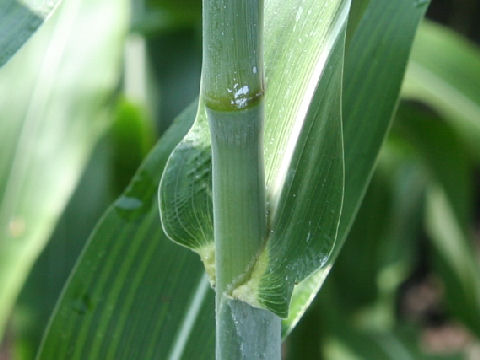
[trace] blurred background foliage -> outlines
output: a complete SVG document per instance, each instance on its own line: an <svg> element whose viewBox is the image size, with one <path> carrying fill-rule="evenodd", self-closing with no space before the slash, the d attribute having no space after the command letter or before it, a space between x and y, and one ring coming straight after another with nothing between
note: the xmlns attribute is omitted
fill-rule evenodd
<svg viewBox="0 0 480 360"><path fill-rule="evenodd" d="M429 19L443 25L424 24L415 44L402 98L395 121L378 161L377 169L345 246L316 301L284 345L285 359L480 359L480 49L480 3L476 0L433 0L428 12ZM0 359L33 359L50 314L65 282L87 238L101 215L126 185L148 151L178 113L195 99L199 89L201 58L201 0L138 0L131 3L130 22L121 69L115 76L115 86L107 103L109 119L104 130L98 132L99 141L90 145L91 151L77 184L51 234L47 244L33 266L11 313L0 350ZM20 92L8 95L11 103L22 102ZM29 71L17 75L17 81L29 82ZM9 67L0 70L4 76ZM4 160L9 153L0 155Z"/></svg>

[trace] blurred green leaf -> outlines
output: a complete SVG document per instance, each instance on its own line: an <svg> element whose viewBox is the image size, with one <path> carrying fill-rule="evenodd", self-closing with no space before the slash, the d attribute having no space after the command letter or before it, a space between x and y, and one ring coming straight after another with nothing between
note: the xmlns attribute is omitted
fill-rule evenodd
<svg viewBox="0 0 480 360"><path fill-rule="evenodd" d="M422 26L415 44L404 87L404 96L425 102L443 118L414 109L408 114L410 122L405 122L401 128L410 128L406 134L422 157L432 176L434 187L429 193L427 205L427 228L436 252L435 267L444 282L446 293L446 300L452 313L479 336L480 332L480 269L479 262L472 247L471 232L473 188L472 179L473 169L472 156L479 160L480 153L480 50L473 44L442 26L426 22ZM467 150L457 135L469 146ZM442 119L448 122L449 126L443 123Z"/></svg>
<svg viewBox="0 0 480 360"><path fill-rule="evenodd" d="M197 98L200 87L200 77L202 57L201 52L201 42L200 29L192 28L187 28L160 34L147 38L147 52L151 66L150 79L154 94L152 100L156 122L159 134L163 134L177 114Z"/></svg>
<svg viewBox="0 0 480 360"><path fill-rule="evenodd" d="M62 0L42 0L38 1L34 0L3 0L0 4L0 67L4 65L24 44L38 29ZM36 58L37 64L41 56L39 53Z"/></svg>
<svg viewBox="0 0 480 360"><path fill-rule="evenodd" d="M144 108L136 102L125 98L120 98L116 108L115 119L109 135L112 144L113 168L113 186L115 195L120 194L128 184L132 176L140 165L142 161L154 144L154 133L152 123Z"/></svg>
<svg viewBox="0 0 480 360"><path fill-rule="evenodd" d="M472 157L466 149L464 144L449 124L433 112L417 104L403 103L399 109L394 129L395 133L402 136L404 142L410 145L423 163L433 180L440 183L445 190L450 202L454 208L456 215L464 228L470 223L473 209L473 189L472 184L473 166Z"/></svg>
<svg viewBox="0 0 480 360"><path fill-rule="evenodd" d="M331 282L339 295L339 299L345 311L360 312L375 307L381 307L380 320L385 324L392 324L395 307L395 298L398 287L407 277L415 261L416 238L421 225L425 183L423 171L419 166L403 159L396 159L388 165L384 149L382 159L373 178L344 248L335 265L331 278Z"/></svg>
<svg viewBox="0 0 480 360"><path fill-rule="evenodd" d="M74 188L91 150L99 137L108 125L107 111L112 93L118 79L122 41L126 26L126 4L111 0L99 1L70 0L22 51L19 55L0 70L0 105L3 110L0 116L0 132L2 147L0 161L0 274L0 333L4 325L14 301L33 262L43 247ZM92 28L92 23L101 25Z"/></svg>
<svg viewBox="0 0 480 360"><path fill-rule="evenodd" d="M326 341L325 351L324 356L325 360L335 360L339 359L346 360L361 360L365 359L374 360L459 360L464 359L464 355L456 353L452 354L428 354L421 350L417 344L418 334L410 334L406 336L396 331L388 332L362 331L354 330L347 330L333 336Z"/></svg>
<svg viewBox="0 0 480 360"><path fill-rule="evenodd" d="M480 334L480 266L473 247L471 225L472 221L473 193L473 164L466 148L450 125L445 122L435 114L417 106L403 104L399 113L399 118L395 130L402 134L405 140L411 144L430 175L431 188L427 198L426 226L435 250L436 270L444 282L447 302L451 312L478 335Z"/></svg>
<svg viewBox="0 0 480 360"><path fill-rule="evenodd" d="M451 125L468 143L479 159L480 156L480 49L462 37L442 26L429 22L424 22L420 28L412 53L412 57L407 72L402 95L408 98L412 98L426 103L445 118Z"/></svg>
<svg viewBox="0 0 480 360"><path fill-rule="evenodd" d="M182 0L181 2L168 0L143 0L133 2L132 31L139 32L148 36L194 26L201 23L201 14L202 4L201 0Z"/></svg>
<svg viewBox="0 0 480 360"><path fill-rule="evenodd" d="M65 283L88 237L98 220L113 200L111 188L111 154L109 137L103 137L93 151L88 164L73 194L62 215L56 224L55 229L46 246L36 261L22 289L12 313L9 329L13 359L25 360L34 359L39 346L50 315Z"/></svg>
<svg viewBox="0 0 480 360"><path fill-rule="evenodd" d="M470 235L459 223L445 193L438 187L433 187L429 193L427 200L427 230L438 255L436 261L436 270L441 276L445 286L446 296L445 298L451 312L475 333L480 338L480 267L479 260L475 253Z"/></svg>
<svg viewBox="0 0 480 360"><path fill-rule="evenodd" d="M289 339L294 341L287 342L287 360L315 360L319 359L332 360L361 360L365 359L380 360L433 360L462 359L465 357L458 351L452 351L447 354L430 354L419 342L421 330L414 327L391 325L387 327L373 327L358 321L358 317L345 311L341 300L342 296L331 287L330 276L314 306L306 315L306 324L302 323Z"/></svg>

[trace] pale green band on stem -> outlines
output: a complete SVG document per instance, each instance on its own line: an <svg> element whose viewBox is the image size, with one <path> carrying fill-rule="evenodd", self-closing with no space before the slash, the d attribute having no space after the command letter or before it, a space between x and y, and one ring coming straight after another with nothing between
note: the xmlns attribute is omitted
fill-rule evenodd
<svg viewBox="0 0 480 360"><path fill-rule="evenodd" d="M216 252L216 286L218 290L228 291L237 284L243 281L248 274L248 270L252 268L263 245L263 240L265 236L265 186L263 162L263 102L259 102L256 106L246 109L228 112L221 112L207 108L207 115L210 127L212 140L213 176L214 232Z"/></svg>

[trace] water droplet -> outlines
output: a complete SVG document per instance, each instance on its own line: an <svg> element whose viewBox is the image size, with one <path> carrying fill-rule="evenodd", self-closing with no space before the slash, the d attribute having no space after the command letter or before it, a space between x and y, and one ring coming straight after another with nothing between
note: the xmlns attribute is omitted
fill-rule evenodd
<svg viewBox="0 0 480 360"><path fill-rule="evenodd" d="M72 309L79 314L84 314L92 310L93 306L93 302L89 295L88 294L84 294L72 303Z"/></svg>
<svg viewBox="0 0 480 360"><path fill-rule="evenodd" d="M121 217L127 220L130 220L135 218L139 215L145 212L146 209L143 202L139 198L131 197L124 195L117 200L114 205L117 212Z"/></svg>
<svg viewBox="0 0 480 360"><path fill-rule="evenodd" d="M135 210L141 207L143 203L142 202L142 201L136 198L126 196L122 196L116 201L115 205L117 209L127 210L132 211L130 210Z"/></svg>
<svg viewBox="0 0 480 360"><path fill-rule="evenodd" d="M243 86L238 89L237 90L238 84L235 84L234 89L236 90L234 94L234 103L239 107L243 107L247 104L250 90L248 86L247 85Z"/></svg>
<svg viewBox="0 0 480 360"><path fill-rule="evenodd" d="M138 194L144 194L146 189L153 189L157 187L159 179L157 178L153 179L147 171L144 171L137 175L129 186L126 192L121 197L117 199L114 205L116 212L123 218L127 220L131 220L136 218L141 215L145 214L155 206L157 206L156 195L154 192L151 197L139 197Z"/></svg>

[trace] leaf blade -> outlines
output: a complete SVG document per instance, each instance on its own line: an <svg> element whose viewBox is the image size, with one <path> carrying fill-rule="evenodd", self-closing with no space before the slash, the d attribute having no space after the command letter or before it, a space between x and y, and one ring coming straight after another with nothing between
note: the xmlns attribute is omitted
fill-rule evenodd
<svg viewBox="0 0 480 360"><path fill-rule="evenodd" d="M205 283L202 279L202 270L194 255L167 240L161 229L156 202L156 185L169 155L176 144L185 134L193 122L196 103L183 112L148 157L125 192L107 212L91 237L69 280L47 330L37 359L61 358L67 356L72 359L85 358L93 359L170 358L186 358L193 345L198 359L212 359L215 346L199 349L196 345L196 340L212 343L214 336L214 295L212 291L204 292ZM179 319L185 319L190 304L197 302L199 298L202 303L201 310L191 325L183 326ZM197 330L203 326L205 330L201 338L196 337L192 346L190 338L182 340L182 328ZM131 208L129 199L138 199L143 206ZM182 343L186 344L183 354L176 351ZM169 277L159 276L165 272L171 273ZM133 304L142 304L140 311ZM130 280L124 284L124 278L120 273ZM122 255L129 254L126 262ZM130 294L119 298L117 294ZM138 327L149 331L137 331Z"/></svg>
<svg viewBox="0 0 480 360"><path fill-rule="evenodd" d="M361 202L375 165L376 159L394 113L410 50L417 27L425 12L428 1L418 8L415 1L370 0L349 41L349 46L346 50L342 100L345 167L345 187L344 200L340 223L334 250L326 266L316 274L320 283L315 288L307 281L297 284L298 292L304 294L303 298L311 301L313 297L304 296L306 290L320 288L326 276L320 275L322 271L328 274L345 241ZM284 321L283 326L285 333L291 332L293 326L303 314L302 310L295 314L290 314L288 321ZM376 63L370 61L373 53L380 64L380 60L391 65L378 72ZM301 299L292 299L296 309L306 309L307 304L303 304Z"/></svg>

